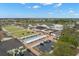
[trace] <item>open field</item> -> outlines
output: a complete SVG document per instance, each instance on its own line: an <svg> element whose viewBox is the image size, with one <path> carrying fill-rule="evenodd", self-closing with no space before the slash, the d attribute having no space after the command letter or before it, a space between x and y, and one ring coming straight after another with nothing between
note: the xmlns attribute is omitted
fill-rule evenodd
<svg viewBox="0 0 79 59"><path fill-rule="evenodd" d="M18 37L22 37L30 35L35 34L32 30L25 29L18 27L10 25L9 25L2 27L6 30L10 33L11 33L12 36Z"/></svg>

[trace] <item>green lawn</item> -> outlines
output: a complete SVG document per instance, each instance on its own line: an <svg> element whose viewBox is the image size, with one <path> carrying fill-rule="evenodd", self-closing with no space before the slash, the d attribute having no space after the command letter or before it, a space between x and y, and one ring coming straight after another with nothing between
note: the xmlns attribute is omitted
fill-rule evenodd
<svg viewBox="0 0 79 59"><path fill-rule="evenodd" d="M30 35L35 34L32 30L25 29L16 27L16 26L9 25L4 27L7 31L11 33L12 36L18 37L22 37Z"/></svg>

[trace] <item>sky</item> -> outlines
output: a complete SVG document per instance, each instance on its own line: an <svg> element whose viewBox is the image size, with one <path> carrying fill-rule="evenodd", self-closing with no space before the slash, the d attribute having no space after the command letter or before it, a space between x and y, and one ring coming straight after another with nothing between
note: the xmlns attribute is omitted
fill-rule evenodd
<svg viewBox="0 0 79 59"><path fill-rule="evenodd" d="M79 3L0 3L0 18L79 18Z"/></svg>

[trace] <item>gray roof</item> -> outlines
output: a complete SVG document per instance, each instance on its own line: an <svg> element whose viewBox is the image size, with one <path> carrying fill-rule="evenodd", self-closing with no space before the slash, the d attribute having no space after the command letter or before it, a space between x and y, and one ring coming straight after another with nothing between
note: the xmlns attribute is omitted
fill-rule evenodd
<svg viewBox="0 0 79 59"><path fill-rule="evenodd" d="M37 26L36 29L38 29L43 30L48 28L41 26Z"/></svg>
<svg viewBox="0 0 79 59"><path fill-rule="evenodd" d="M6 55L7 53L6 54L7 51L12 49L17 48L23 45L22 43L15 39L12 39L7 41L1 42L0 43L0 55Z"/></svg>
<svg viewBox="0 0 79 59"><path fill-rule="evenodd" d="M4 50L0 48L0 56L6 56L7 54L7 52L6 54Z"/></svg>
<svg viewBox="0 0 79 59"><path fill-rule="evenodd" d="M75 27L77 29L79 29L79 24L76 24Z"/></svg>

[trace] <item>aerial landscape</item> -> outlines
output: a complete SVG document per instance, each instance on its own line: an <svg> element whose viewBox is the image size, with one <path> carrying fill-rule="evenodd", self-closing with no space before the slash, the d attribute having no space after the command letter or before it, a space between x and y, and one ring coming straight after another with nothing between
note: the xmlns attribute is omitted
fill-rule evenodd
<svg viewBox="0 0 79 59"><path fill-rule="evenodd" d="M78 4L72 3L53 3L55 4L51 3L50 4L44 3L0 3L0 56L79 56L79 7L78 9L79 4L77 3Z"/></svg>

